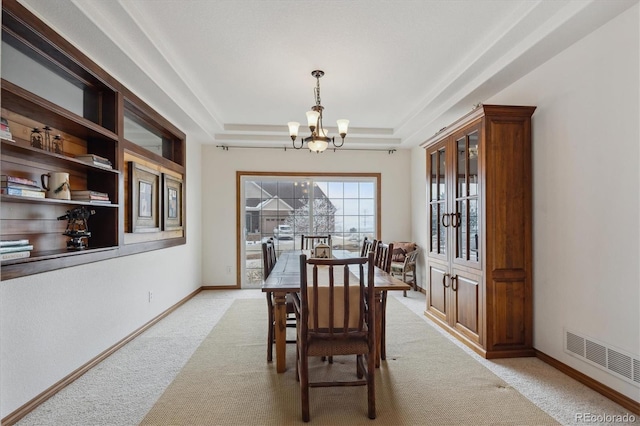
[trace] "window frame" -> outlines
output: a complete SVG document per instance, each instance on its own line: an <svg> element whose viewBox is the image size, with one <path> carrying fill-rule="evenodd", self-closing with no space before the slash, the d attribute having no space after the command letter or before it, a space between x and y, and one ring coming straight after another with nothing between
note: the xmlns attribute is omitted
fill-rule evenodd
<svg viewBox="0 0 640 426"><path fill-rule="evenodd" d="M375 238L381 235L381 207L382 203L381 194L381 173L350 173L328 172L316 172L312 173L302 172L267 172L245 171L237 171L236 176L236 288L242 288L243 280L245 274L245 268L243 262L245 258L244 230L246 217L244 191L244 182L248 179L263 179L285 180L288 178L296 180L308 179L314 181L329 180L338 180L342 178L346 180L356 180L360 178L372 179L375 183L375 224L374 228Z"/></svg>

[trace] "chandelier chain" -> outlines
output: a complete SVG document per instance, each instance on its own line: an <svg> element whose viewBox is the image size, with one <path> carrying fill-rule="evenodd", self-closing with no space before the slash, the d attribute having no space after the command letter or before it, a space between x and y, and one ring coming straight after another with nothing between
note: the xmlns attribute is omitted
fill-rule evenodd
<svg viewBox="0 0 640 426"><path fill-rule="evenodd" d="M321 77L317 76L316 78L317 80L317 84L315 89L314 89L316 101L316 106L321 106L320 89L319 78Z"/></svg>

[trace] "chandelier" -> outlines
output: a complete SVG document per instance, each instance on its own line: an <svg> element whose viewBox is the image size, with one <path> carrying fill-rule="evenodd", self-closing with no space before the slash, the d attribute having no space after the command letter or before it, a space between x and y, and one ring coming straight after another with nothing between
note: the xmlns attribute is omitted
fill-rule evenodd
<svg viewBox="0 0 640 426"><path fill-rule="evenodd" d="M342 142L338 146L335 142L335 137L328 137L328 133L323 126L323 111L324 107L321 104L319 79L324 75L324 71L319 70L315 70L310 74L318 80L314 89L315 105L311 107L310 111L306 112L307 120L311 135L300 139L300 145L296 146L296 140L300 123L296 122L288 122L289 131L294 149L301 149L306 141L309 150L318 153L325 151L331 142L335 148L339 148L343 146L348 128L349 120L343 119L337 120L338 129Z"/></svg>

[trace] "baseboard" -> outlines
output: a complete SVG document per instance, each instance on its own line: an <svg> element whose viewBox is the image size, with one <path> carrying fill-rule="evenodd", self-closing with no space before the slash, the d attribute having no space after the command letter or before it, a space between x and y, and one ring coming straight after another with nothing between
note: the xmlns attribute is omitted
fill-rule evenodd
<svg viewBox="0 0 640 426"><path fill-rule="evenodd" d="M237 290L241 289L241 287L236 285L228 285L226 286L203 286L202 285L201 290Z"/></svg>
<svg viewBox="0 0 640 426"><path fill-rule="evenodd" d="M535 356L565 374L590 388L635 414L640 416L640 403L599 382L579 371L561 362L538 350L535 350Z"/></svg>
<svg viewBox="0 0 640 426"><path fill-rule="evenodd" d="M4 426L9 426L14 424L48 399L67 386L122 347L182 305L199 293L204 288L199 288L157 316L91 360L68 375L16 410L0 420L0 424Z"/></svg>

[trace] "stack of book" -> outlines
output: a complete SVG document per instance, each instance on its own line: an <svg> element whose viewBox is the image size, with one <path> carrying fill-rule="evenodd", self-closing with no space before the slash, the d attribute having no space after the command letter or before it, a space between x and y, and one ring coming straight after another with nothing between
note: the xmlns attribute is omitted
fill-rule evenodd
<svg viewBox="0 0 640 426"><path fill-rule="evenodd" d="M37 181L27 178L8 175L0 175L0 193L3 194L15 196L39 198L45 198L45 191L41 188L39 186Z"/></svg>
<svg viewBox="0 0 640 426"><path fill-rule="evenodd" d="M29 244L29 240L25 239L18 240L4 240L0 241L0 260L5 261L17 259L26 258L30 256L31 250L33 250L33 245Z"/></svg>
<svg viewBox="0 0 640 426"><path fill-rule="evenodd" d="M73 191L72 189L71 194L71 199L78 201L83 201L99 203L110 203L110 201L108 193L90 190L79 190Z"/></svg>
<svg viewBox="0 0 640 426"><path fill-rule="evenodd" d="M99 156L95 154L86 154L80 155L75 156L76 159L96 166L112 169L112 163L106 158Z"/></svg>
<svg viewBox="0 0 640 426"><path fill-rule="evenodd" d="M8 121L4 118L0 118L0 138L14 142L15 142L12 137L12 136L11 132L9 128Z"/></svg>

